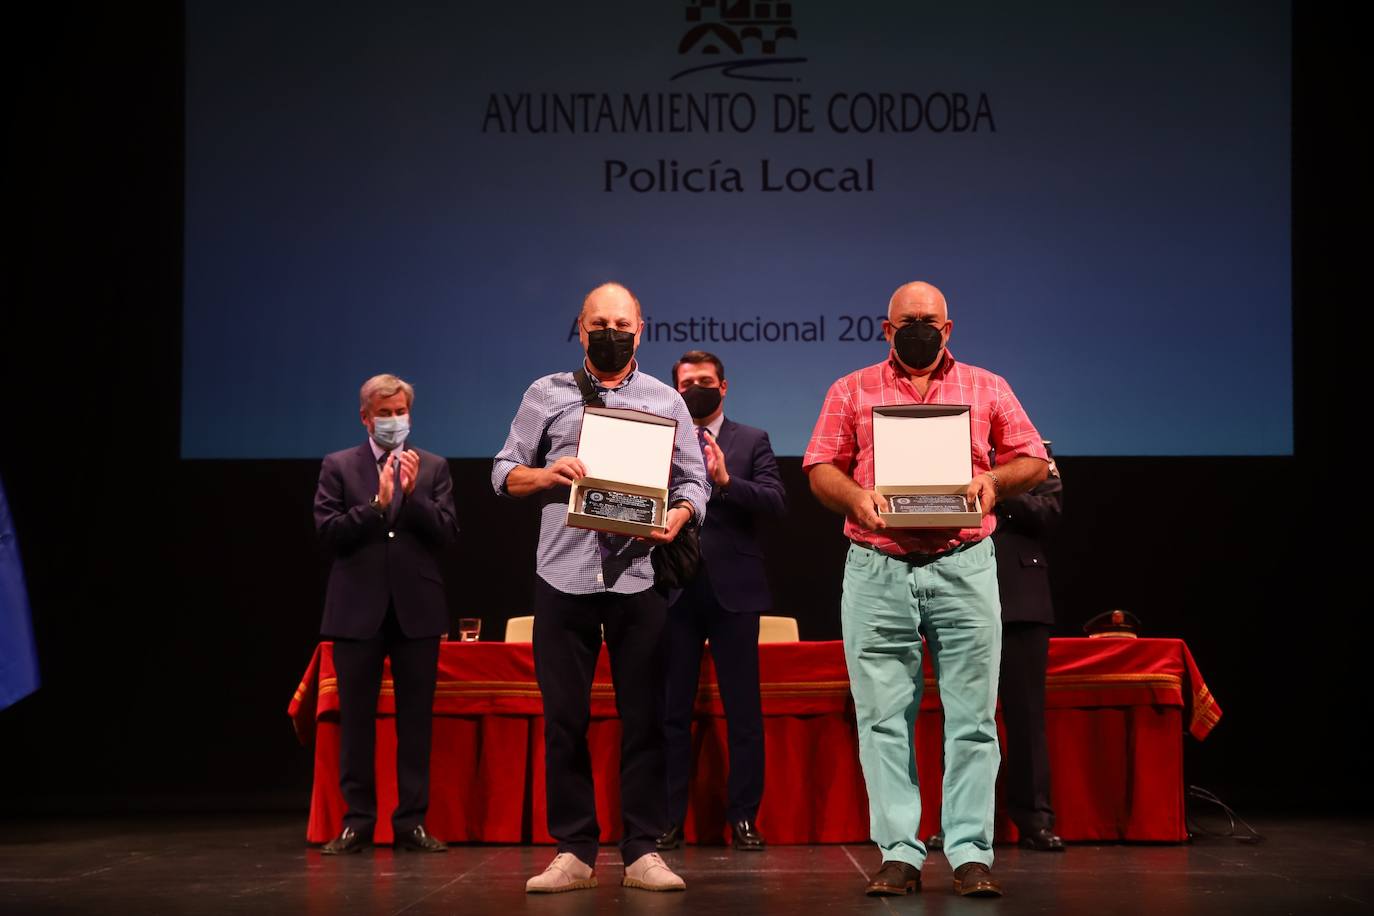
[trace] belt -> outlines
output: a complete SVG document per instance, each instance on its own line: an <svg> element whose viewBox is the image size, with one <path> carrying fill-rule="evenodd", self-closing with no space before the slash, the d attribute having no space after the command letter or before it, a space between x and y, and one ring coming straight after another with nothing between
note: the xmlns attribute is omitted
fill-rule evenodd
<svg viewBox="0 0 1374 916"><path fill-rule="evenodd" d="M941 553L929 554L916 552L899 555L890 554L871 545L850 539L852 545L878 554L887 558L897 560L916 567L925 566L973 547L980 543L982 539L966 542Z"/></svg>

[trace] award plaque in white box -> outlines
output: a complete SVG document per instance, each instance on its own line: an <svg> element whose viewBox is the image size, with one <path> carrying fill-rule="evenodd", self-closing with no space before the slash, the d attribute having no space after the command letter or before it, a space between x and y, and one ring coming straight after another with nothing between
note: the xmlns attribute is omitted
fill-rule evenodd
<svg viewBox="0 0 1374 916"><path fill-rule="evenodd" d="M907 404L873 407L873 427L875 490L887 499L888 511L879 515L889 527L918 528L965 528L981 526L982 514L978 500L970 507L965 496L973 475L970 406L964 405Z"/></svg>
<svg viewBox="0 0 1374 916"><path fill-rule="evenodd" d="M665 519L672 456L677 424L675 420L632 409L585 406L577 454L587 470L587 475L572 484L568 505L567 526L638 536L666 530Z"/></svg>

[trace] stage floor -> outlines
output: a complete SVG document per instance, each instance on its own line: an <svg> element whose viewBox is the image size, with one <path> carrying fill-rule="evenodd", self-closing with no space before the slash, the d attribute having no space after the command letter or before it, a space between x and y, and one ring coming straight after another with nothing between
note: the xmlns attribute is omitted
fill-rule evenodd
<svg viewBox="0 0 1374 916"><path fill-rule="evenodd" d="M349 914L575 914L645 913L780 914L913 912L938 913L1143 913L1177 916L1190 913L1353 913L1374 911L1374 820L1251 819L1267 841L1254 846L1208 837L1183 846L1125 845L1073 845L1063 856L998 847L996 869L1008 895L998 901L965 900L952 895L947 862L935 853L924 870L925 891L915 896L877 900L862 896L863 873L877 867L877 851L869 845L777 847L760 854L735 853L725 847L692 847L667 855L689 883L685 894L656 894L623 889L617 850L603 851L598 866L601 888L554 896L526 897L523 882L553 855L550 847L462 846L444 855L403 855L382 847L348 858L327 858L302 843L303 815L81 820L6 820L0 824L0 914L100 913L105 914L221 913L266 916L287 913Z"/></svg>

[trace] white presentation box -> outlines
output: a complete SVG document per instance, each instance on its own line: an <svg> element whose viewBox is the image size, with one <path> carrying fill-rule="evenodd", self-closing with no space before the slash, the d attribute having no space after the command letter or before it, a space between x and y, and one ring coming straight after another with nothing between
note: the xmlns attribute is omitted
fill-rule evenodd
<svg viewBox="0 0 1374 916"><path fill-rule="evenodd" d="M676 420L632 409L585 406L577 454L588 474L574 483L569 496L567 526L637 536L666 531L665 518L672 457L677 425Z"/></svg>
<svg viewBox="0 0 1374 916"><path fill-rule="evenodd" d="M907 404L873 407L875 490L887 499L889 511L879 515L888 526L902 528L973 528L982 524L981 506L976 498L971 512L966 499L967 486L973 477L970 406L964 405Z"/></svg>

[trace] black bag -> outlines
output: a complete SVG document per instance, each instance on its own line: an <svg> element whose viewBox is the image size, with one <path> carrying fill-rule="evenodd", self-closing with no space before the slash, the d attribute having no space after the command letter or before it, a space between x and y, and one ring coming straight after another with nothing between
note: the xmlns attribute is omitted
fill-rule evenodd
<svg viewBox="0 0 1374 916"><path fill-rule="evenodd" d="M699 529L695 524L690 523L683 527L673 541L655 546L650 555L655 577L655 585L666 589L681 589L686 587L697 574L701 563L701 555Z"/></svg>
<svg viewBox="0 0 1374 916"><path fill-rule="evenodd" d="M701 564L701 554L699 528L695 523L687 523L670 543L655 545L650 554L656 586L666 589L684 589L697 574ZM583 368L574 371L574 378L582 394L584 405L604 407L604 402L599 396Z"/></svg>

